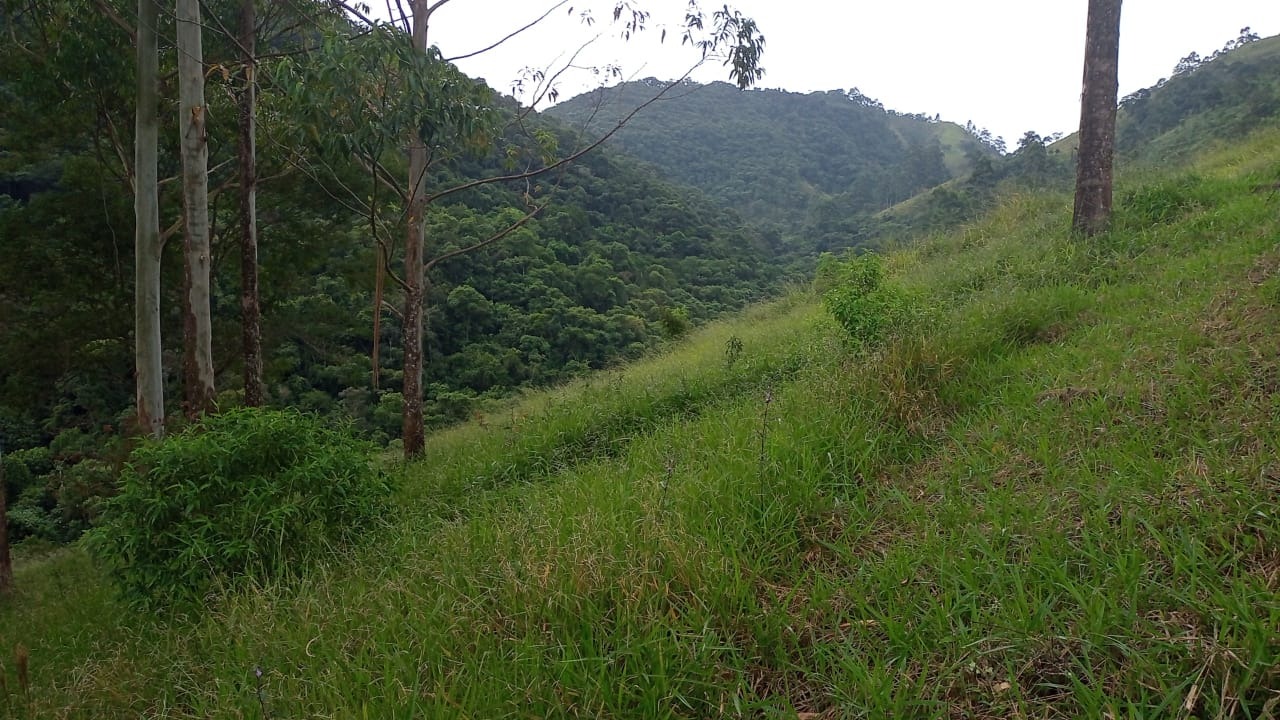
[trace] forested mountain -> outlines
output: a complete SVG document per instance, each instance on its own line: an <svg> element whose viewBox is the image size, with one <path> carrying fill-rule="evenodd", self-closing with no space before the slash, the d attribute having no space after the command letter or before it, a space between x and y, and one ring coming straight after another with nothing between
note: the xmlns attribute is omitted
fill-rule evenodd
<svg viewBox="0 0 1280 720"><path fill-rule="evenodd" d="M0 443L7 455L9 504L14 535L69 540L89 523L85 501L110 491L115 471L132 446L134 385L133 47L116 20L132 17L126 4L112 0L102 12L75 13L58 3L16 9L0 17L18 47L0 57ZM762 235L696 191L674 187L635 161L601 148L557 170L528 179L481 185L435 201L425 216L430 253L439 259L426 272L424 396L428 423L437 425L472 416L479 400L558 381L629 358L687 331L693 324L766 296L778 277ZM403 403L400 263L389 262L379 342L373 343L378 254L395 252L403 234L403 205L346 146L328 153L325 142L358 137L338 126L307 127L301 106L320 88L309 68L323 61L286 32L262 77L258 199L263 349L267 405L302 409L353 424L357 434L384 443L399 437ZM208 64L213 345L220 410L241 404L241 288L234 117L233 47L211 31L204 52ZM431 170L430 187L443 188L539 166L548 151L571 152L577 137L552 118L529 117L517 123L514 100L494 98L493 139L479 150L458 149ZM160 215L167 239L163 255L161 314L166 395L170 416L195 415L181 403L184 288L176 106L161 108ZM389 177L407 177L402 148L391 141L378 160ZM234 26L235 3L212 3L210 26ZM350 71L356 91L386 91L380 77ZM162 42L162 96L172 81L173 45ZM500 234L502 241L450 257L454 252ZM489 94L459 78L459 92ZM301 21L279 14L274 21L288 28ZM289 94L301 77L305 93Z"/></svg>
<svg viewBox="0 0 1280 720"><path fill-rule="evenodd" d="M797 234L805 226L835 215L847 216L878 211L969 171L977 158L995 156L996 150L959 126L925 116L896 113L855 89L804 94L775 90L740 91L725 83L700 84L686 81L641 113L616 135L616 143L628 153L657 166L668 178L700 188L752 220L778 224L786 234ZM592 132L611 126L661 85L650 78L584 94L551 107L546 113Z"/></svg>
<svg viewBox="0 0 1280 720"><path fill-rule="evenodd" d="M1179 62L1170 77L1149 88L1135 92L1122 100L1117 122L1117 150L1132 161L1150 164L1186 159L1209 142L1238 138L1280 116L1280 36L1261 39L1246 28L1241 35L1213 54L1205 57L1193 52Z"/></svg>
<svg viewBox="0 0 1280 720"><path fill-rule="evenodd" d="M657 166L665 176L700 188L758 223L775 223L786 241L781 247L793 260L827 250L882 243L883 239L940 228L974 217L990 205L1003 187L1065 187L1073 170L1074 134L1060 139L1029 131L1004 155L1002 144L977 129L891 111L856 90L803 94L772 90L739 91L729 85L686 82L647 109L617 134L617 144L628 153ZM1261 39L1247 29L1219 50L1203 57L1194 51L1180 61L1167 79L1123 98L1117 126L1120 167L1157 164L1185 158L1214 141L1240 137L1280 115L1280 37ZM641 99L651 96L657 81L649 79L581 95L547 110L581 128L607 128Z"/></svg>
<svg viewBox="0 0 1280 720"><path fill-rule="evenodd" d="M1117 122L1117 169L1121 173L1162 169L1185 162L1213 145L1238 140L1258 128L1274 124L1280 117L1280 36L1262 39L1245 27L1239 36L1226 42L1222 48L1204 57L1194 51L1179 61L1169 77L1121 99ZM870 241L880 237L934 230L976 217L992 205L1002 188L1036 189L1068 186L1074 167L1076 134L1056 139L1027 132L1014 152L981 164L976 171L914 197L857 224L857 232Z"/></svg>

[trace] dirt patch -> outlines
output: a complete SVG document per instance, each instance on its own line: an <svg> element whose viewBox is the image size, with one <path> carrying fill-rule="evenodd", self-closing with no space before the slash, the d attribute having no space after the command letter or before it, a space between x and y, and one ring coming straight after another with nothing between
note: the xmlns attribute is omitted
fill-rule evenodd
<svg viewBox="0 0 1280 720"><path fill-rule="evenodd" d="M1250 270L1248 274L1248 278L1251 284L1255 286L1260 285L1280 273L1280 251L1273 251L1265 254L1258 258L1254 265Z"/></svg>
<svg viewBox="0 0 1280 720"><path fill-rule="evenodd" d="M1087 387L1064 387L1047 390L1036 397L1038 404L1044 405L1052 403L1056 403L1068 406L1082 400L1090 400L1099 396L1100 392L1095 389Z"/></svg>

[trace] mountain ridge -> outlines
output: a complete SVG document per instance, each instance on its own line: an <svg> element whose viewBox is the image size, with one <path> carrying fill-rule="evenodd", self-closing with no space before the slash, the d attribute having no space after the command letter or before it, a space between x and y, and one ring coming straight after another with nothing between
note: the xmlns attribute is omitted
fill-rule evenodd
<svg viewBox="0 0 1280 720"><path fill-rule="evenodd" d="M976 156L995 152L957 125L923 115L896 113L856 89L803 93L775 90L740 90L726 83L702 84L684 80L626 124L613 139L622 152L657 166L671 180L698 188L752 220L778 225L785 232L795 234L823 203L837 197L852 198L852 213L884 208L915 193L968 172ZM600 89L559 103L544 112L588 133L612 126L618 115L630 111L658 92L666 84L651 78Z"/></svg>

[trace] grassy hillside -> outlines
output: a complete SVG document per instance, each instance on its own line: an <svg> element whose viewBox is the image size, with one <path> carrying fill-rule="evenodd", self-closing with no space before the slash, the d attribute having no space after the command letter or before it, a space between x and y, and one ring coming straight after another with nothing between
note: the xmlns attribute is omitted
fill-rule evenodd
<svg viewBox="0 0 1280 720"><path fill-rule="evenodd" d="M877 351L854 352L805 293L704 330L673 353L551 393L530 395L507 410L433 438L428 461L406 468L401 509L367 545L293 580L219 598L199 617L136 617L114 601L101 575L78 549L20 562L17 594L0 602L0 705L13 717L473 717L760 718L1003 717L1262 718L1280 710L1280 430L1280 130L1199 159L1194 172L1137 181L1120 189L1116 230L1090 241L1070 235L1068 196L1024 194L1007 199L986 219L890 255L889 277L928 310L919 326ZM31 656L24 691L9 649L21 644Z"/></svg>

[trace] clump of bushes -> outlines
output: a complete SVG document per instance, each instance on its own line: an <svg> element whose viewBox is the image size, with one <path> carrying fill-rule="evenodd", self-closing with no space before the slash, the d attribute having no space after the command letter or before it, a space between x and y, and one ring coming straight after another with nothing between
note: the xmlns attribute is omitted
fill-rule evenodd
<svg viewBox="0 0 1280 720"><path fill-rule="evenodd" d="M859 349L876 348L891 338L900 334L915 324L922 315L923 309L919 299L897 284L885 281L883 259L878 255L867 253L843 261L827 253L820 260L815 279L816 287L823 292L823 302L828 311L845 331L849 342Z"/></svg>
<svg viewBox="0 0 1280 720"><path fill-rule="evenodd" d="M116 474L112 463L97 457L90 457L78 444L70 449L64 438L73 435L79 438L88 437L77 429L62 432L49 447L35 447L3 454L5 484L1 491L6 492L10 540L15 543L33 542L37 544L74 542L94 522L103 498L115 494Z"/></svg>
<svg viewBox="0 0 1280 720"><path fill-rule="evenodd" d="M393 483L371 461L372 446L319 418L295 412L246 408L211 417L177 435L136 448L122 475L120 493L106 503L101 523L89 534L89 547L111 567L127 597L140 606L184 604L250 579L261 580L287 575L320 552L347 542L373 527L388 512Z"/></svg>

